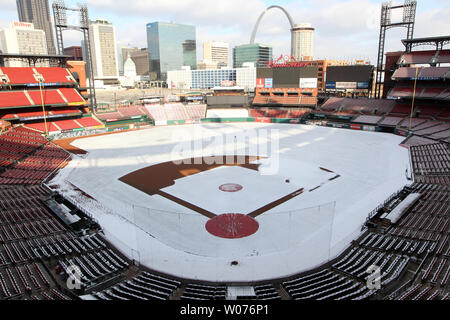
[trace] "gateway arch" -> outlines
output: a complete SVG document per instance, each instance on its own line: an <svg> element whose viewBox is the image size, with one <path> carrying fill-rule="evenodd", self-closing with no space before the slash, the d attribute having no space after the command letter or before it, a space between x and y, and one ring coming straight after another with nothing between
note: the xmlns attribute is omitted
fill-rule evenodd
<svg viewBox="0 0 450 320"><path fill-rule="evenodd" d="M257 21L253 30L250 41L250 44L253 44L255 40L256 34L257 31L260 23L263 17L267 12L268 11L272 9L280 9L286 16L289 21L291 29L291 56L293 53L294 43L294 39L292 30L294 29L294 23L292 18L288 12L282 7L277 5L272 5L267 8L262 12Z"/></svg>

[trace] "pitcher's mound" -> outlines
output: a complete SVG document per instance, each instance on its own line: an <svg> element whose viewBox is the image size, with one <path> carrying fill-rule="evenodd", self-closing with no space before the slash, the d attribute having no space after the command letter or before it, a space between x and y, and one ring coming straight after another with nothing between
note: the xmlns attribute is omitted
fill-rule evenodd
<svg viewBox="0 0 450 320"><path fill-rule="evenodd" d="M242 190L244 188L241 185L232 183L228 183L220 186L219 189L224 192L237 192Z"/></svg>

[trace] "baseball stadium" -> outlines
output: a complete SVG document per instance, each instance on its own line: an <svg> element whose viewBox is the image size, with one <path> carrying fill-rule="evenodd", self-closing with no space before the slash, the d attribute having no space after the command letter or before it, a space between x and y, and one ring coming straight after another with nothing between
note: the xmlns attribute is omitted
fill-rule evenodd
<svg viewBox="0 0 450 320"><path fill-rule="evenodd" d="M449 300L450 250L450 169L450 62L449 37L408 38L398 42L401 52L385 53L382 45L379 65L328 66L326 79L318 86L322 67L284 56L256 70L256 85L251 95L231 82L206 90L167 96L132 97L115 105L97 100L84 65L63 55L40 56L0 54L0 300L445 300ZM29 61L30 67L8 67L10 61ZM48 67L31 66L37 61L50 63Z"/></svg>

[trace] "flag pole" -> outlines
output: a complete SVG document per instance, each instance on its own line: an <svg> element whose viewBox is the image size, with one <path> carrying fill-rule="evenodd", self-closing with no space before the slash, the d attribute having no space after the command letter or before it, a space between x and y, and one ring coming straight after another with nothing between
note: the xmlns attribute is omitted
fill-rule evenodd
<svg viewBox="0 0 450 320"><path fill-rule="evenodd" d="M416 93L417 81L419 69L419 67L416 67L416 72L414 86L413 96L411 108L410 119L409 127L409 131L411 131L412 124L412 120L414 109L415 99Z"/></svg>
<svg viewBox="0 0 450 320"><path fill-rule="evenodd" d="M47 137L48 135L48 130L45 111L45 106L43 96L42 83L42 79L40 79L39 82L40 91L41 97L41 101L43 113L45 128L45 133Z"/></svg>

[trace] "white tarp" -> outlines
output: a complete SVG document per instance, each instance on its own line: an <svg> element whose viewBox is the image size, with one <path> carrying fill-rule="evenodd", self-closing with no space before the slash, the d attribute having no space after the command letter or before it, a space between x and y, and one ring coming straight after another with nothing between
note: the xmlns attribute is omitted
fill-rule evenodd
<svg viewBox="0 0 450 320"><path fill-rule="evenodd" d="M381 217L388 219L393 223L396 223L403 214L421 197L421 194L417 193L413 193L409 195L400 203L389 213L386 215Z"/></svg>
<svg viewBox="0 0 450 320"><path fill-rule="evenodd" d="M139 259L140 263L156 270L181 277L209 281L259 281L293 275L313 268L340 254L360 233L361 226L372 208L376 207L393 193L408 183L404 173L409 164L408 150L399 146L403 138L391 134L367 132L303 125L283 124L235 123L209 123L200 125L168 126L81 139L71 144L90 152L83 158L77 157L49 183L58 191L90 212L104 229L107 239L120 248L131 258ZM172 150L179 141L172 141L173 131L180 130L236 134L250 129L279 129L279 147L277 153L281 160L279 176L290 178L295 183L308 186L328 179L326 173L308 174L311 168L328 168L341 177L329 182L312 192L307 192L286 202L256 218L260 225L259 231L249 238L237 239L216 239L207 243L203 240L211 235L203 233L206 219L180 205L158 195L151 196L117 180L123 176L151 165L171 160ZM266 181L268 188L258 188L248 196L248 207L242 199L235 209L250 211L261 202L260 198L271 198L276 189L290 188L275 178ZM215 185L209 176L205 175L205 181L200 178L192 187L197 198L191 200L202 205L207 198L216 194L220 181ZM258 184L258 177L251 174L240 177L238 172L224 170L222 177L226 180L243 179L238 182L250 191ZM318 208L328 203L335 203L334 216L330 222L331 210L320 211L307 208ZM173 233L182 226L186 227L179 236ZM180 179L180 191L173 187L172 192L181 195L182 184ZM76 190L75 186L95 199L88 198ZM223 256L211 253L217 246ZM192 240L184 242L190 229ZM236 267L229 264L234 260L240 261ZM192 139L187 135L179 140ZM332 232L326 231L328 222ZM142 207L142 211L130 209ZM210 208L216 210L213 203Z"/></svg>

